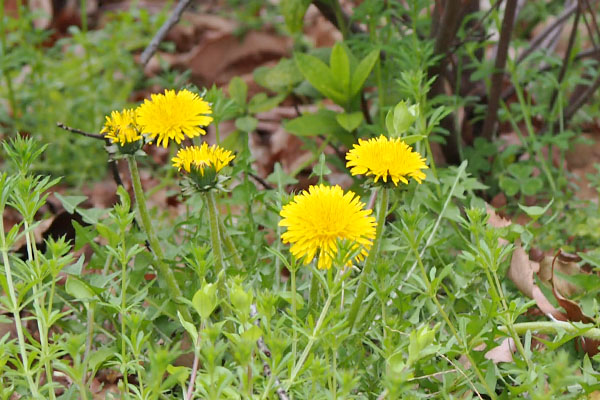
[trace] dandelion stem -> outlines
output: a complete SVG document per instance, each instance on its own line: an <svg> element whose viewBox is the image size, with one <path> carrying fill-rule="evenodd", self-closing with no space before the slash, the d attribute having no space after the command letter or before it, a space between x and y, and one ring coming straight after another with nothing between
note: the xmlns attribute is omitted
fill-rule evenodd
<svg viewBox="0 0 600 400"><path fill-rule="evenodd" d="M366 293L367 286L366 281L368 276L372 270L378 255L381 240L385 222L389 199L389 193L388 189L383 188L380 193L379 200L378 215L377 220L376 235L372 246L367 257L364 268L361 274L356 296L351 306L348 318L348 329L351 332Z"/></svg>
<svg viewBox="0 0 600 400"><path fill-rule="evenodd" d="M176 300L182 296L181 290L176 280L174 273L168 266L163 263L164 256L149 216L142 186L136 160L133 156L128 156L127 158L131 174L137 207L143 228L146 232L151 248L155 255L156 261L156 265L159 271L161 277L167 285L170 297ZM178 309L187 321L191 321L192 319L188 309L179 303Z"/></svg>
<svg viewBox="0 0 600 400"><path fill-rule="evenodd" d="M214 254L215 262L215 274L217 277L223 269L223 256L219 231L219 227L216 203L214 195L210 190L205 193L209 217L209 226L211 241L212 249Z"/></svg>
<svg viewBox="0 0 600 400"><path fill-rule="evenodd" d="M284 390L287 392L292 385L295 379L307 358L309 353L317 338L326 315L334 297L335 297L335 292L330 289L327 299L311 335L307 344L302 353L298 362L295 366L286 385L285 384Z"/></svg>
<svg viewBox="0 0 600 400"><path fill-rule="evenodd" d="M225 227L224 223L221 219L217 217L219 225L219 232L224 245L227 250L230 254L237 269L243 270L245 267L233 240L232 240Z"/></svg>

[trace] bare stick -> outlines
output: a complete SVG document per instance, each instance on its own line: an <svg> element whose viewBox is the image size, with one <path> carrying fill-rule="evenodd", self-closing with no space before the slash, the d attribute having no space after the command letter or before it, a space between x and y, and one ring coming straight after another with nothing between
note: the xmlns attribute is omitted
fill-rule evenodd
<svg viewBox="0 0 600 400"><path fill-rule="evenodd" d="M553 31L561 26L576 10L578 6L576 2L570 5L563 13L559 15L553 23L549 25L532 40L528 48L519 55L516 61L516 64L520 63L541 45L544 41Z"/></svg>
<svg viewBox="0 0 600 400"><path fill-rule="evenodd" d="M157 50L160 43L162 42L166 35L173 26L177 24L182 14L186 7L190 4L191 0L180 0L170 16L166 22L162 25L146 48L143 52L140 58L140 63L144 66L149 62L150 58L154 55Z"/></svg>
<svg viewBox="0 0 600 400"><path fill-rule="evenodd" d="M501 28L497 54L495 62L495 70L492 76L490 92L488 104L488 109L484 123L482 133L483 137L491 140L497 120L497 114L502 87L502 82L504 78L504 70L505 66L514 23L517 5L518 0L507 0L504 16Z"/></svg>
<svg viewBox="0 0 600 400"><path fill-rule="evenodd" d="M89 133L75 128L70 127L61 122L57 122L56 125L60 128L70 132L75 133L86 137L103 140L106 138L102 135Z"/></svg>
<svg viewBox="0 0 600 400"><path fill-rule="evenodd" d="M585 91L582 92L580 96L575 99L566 110L564 113L564 117L565 121L567 121L572 118L577 111L588 101L592 99L592 96L596 90L600 87L600 75L595 80L592 85L588 87Z"/></svg>
<svg viewBox="0 0 600 400"><path fill-rule="evenodd" d="M280 400L289 400L289 397L283 387L279 378L275 376L276 392ZM266 345L262 336L257 340L257 345L261 353L268 358L271 358L271 353ZM272 374L271 369L267 361L263 360L263 373L265 377L270 378ZM252 304L250 308L250 314L252 318L256 318L258 314L256 305ZM254 322L255 325L260 328L260 321L257 317Z"/></svg>
<svg viewBox="0 0 600 400"><path fill-rule="evenodd" d="M578 6L575 16L569 38L567 49L564 55L563 60L560 71L558 77L558 87L554 89L551 98L549 108L550 112L553 108L557 98L559 87L563 80L567 70L567 68L570 64L572 50L577 36L578 26L581 14L581 10Z"/></svg>

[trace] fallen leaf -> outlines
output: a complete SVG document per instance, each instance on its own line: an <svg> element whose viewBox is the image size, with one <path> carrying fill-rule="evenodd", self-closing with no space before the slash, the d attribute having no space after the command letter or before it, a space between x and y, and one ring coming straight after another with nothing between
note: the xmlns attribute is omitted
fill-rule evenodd
<svg viewBox="0 0 600 400"><path fill-rule="evenodd" d="M516 241L510 265L507 275L522 293L536 301L538 307L546 315L552 315L553 318L563 321L567 321L567 316L557 309L549 302L540 289L535 283L534 275L539 269L539 264L531 261L519 241Z"/></svg>
<svg viewBox="0 0 600 400"><path fill-rule="evenodd" d="M485 353L484 357L489 360L491 360L495 363L504 362L512 362L513 360L512 354L516 351L515 341L511 338L505 338L501 344Z"/></svg>

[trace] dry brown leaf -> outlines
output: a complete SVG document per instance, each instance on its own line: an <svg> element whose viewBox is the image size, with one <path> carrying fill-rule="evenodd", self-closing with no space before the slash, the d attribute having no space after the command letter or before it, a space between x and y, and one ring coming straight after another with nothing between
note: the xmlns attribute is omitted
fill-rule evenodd
<svg viewBox="0 0 600 400"><path fill-rule="evenodd" d="M515 249L513 253L510 266L507 275L522 293L536 301L538 308L545 314L550 314L556 319L566 321L567 317L550 303L535 283L534 275L539 269L539 264L531 261L518 240L515 244Z"/></svg>
<svg viewBox="0 0 600 400"><path fill-rule="evenodd" d="M551 286L551 282L553 279L554 285L559 293L563 294L568 297L573 295L582 291L582 289L576 285L569 282L552 273L552 266L553 256L545 256L540 263L540 268L538 275L541 280ZM558 271L563 274L568 275L574 275L583 273L577 263L573 262L565 262L558 259L555 264L555 271Z"/></svg>
<svg viewBox="0 0 600 400"><path fill-rule="evenodd" d="M484 358L491 360L495 363L504 362L512 362L513 360L512 354L516 351L515 341L511 338L505 338L501 344L485 353Z"/></svg>

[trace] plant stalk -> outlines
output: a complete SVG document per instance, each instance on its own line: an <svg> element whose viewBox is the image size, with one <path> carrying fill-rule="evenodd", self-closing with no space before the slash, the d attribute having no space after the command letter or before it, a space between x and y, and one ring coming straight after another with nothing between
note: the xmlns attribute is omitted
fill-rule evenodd
<svg viewBox="0 0 600 400"><path fill-rule="evenodd" d="M213 192L208 190L205 194L209 217L209 226L212 248L215 260L215 275L218 276L220 272L224 269L223 256L219 231L219 227L216 203Z"/></svg>
<svg viewBox="0 0 600 400"><path fill-rule="evenodd" d="M136 200L136 204L143 227L146 232L151 248L155 255L156 266L162 279L164 279L168 289L170 297L175 301L182 296L182 292L178 284L173 272L168 266L164 264L164 256L159 242L150 219L146 204L145 198L138 169L136 159L132 156L128 156L127 159L129 166ZM178 309L184 318L188 321L192 321L188 308L179 303Z"/></svg>
<svg viewBox="0 0 600 400"><path fill-rule="evenodd" d="M361 274L356 296L351 306L348 318L348 329L351 332L366 293L367 286L366 281L373 268L378 255L381 240L384 228L389 200L389 190L383 187L380 192L377 222L376 235L371 249L367 257L364 268Z"/></svg>

